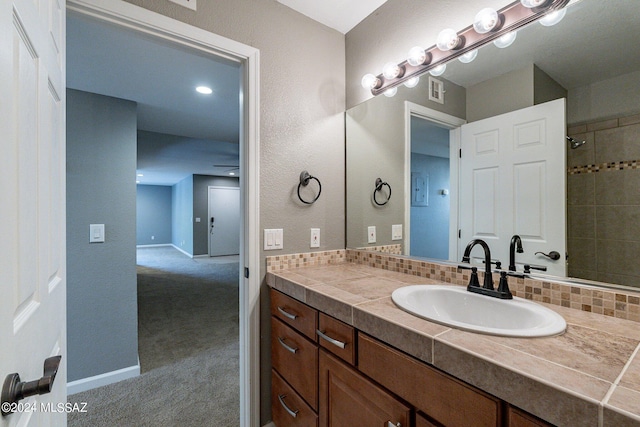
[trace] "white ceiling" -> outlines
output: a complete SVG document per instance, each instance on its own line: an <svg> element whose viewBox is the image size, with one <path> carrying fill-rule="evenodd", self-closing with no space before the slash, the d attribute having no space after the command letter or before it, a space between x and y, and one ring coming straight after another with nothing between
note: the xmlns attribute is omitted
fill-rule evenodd
<svg viewBox="0 0 640 427"><path fill-rule="evenodd" d="M344 34L349 31L388 0L281 0L277 1L319 22Z"/></svg>

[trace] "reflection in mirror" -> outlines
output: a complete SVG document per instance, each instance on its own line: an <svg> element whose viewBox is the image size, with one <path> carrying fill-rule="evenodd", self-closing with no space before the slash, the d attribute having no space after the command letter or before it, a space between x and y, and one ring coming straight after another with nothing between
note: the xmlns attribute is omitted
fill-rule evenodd
<svg viewBox="0 0 640 427"><path fill-rule="evenodd" d="M417 87L412 89L401 87L394 98L376 97L349 110L346 115L347 137L347 247L374 249L414 256L458 261L451 253L451 237L456 234L457 220L450 218L448 233L442 233L444 226L434 225L433 217L423 218L411 209L426 201L412 194L412 186L431 190L425 198L429 208L447 198L457 210L457 172L450 172L449 195L436 193L446 189L445 183L436 183L433 168L419 165L427 164L424 156L444 159L434 153L423 153L411 143L408 156L405 146L405 136L419 134L417 117L412 120L405 101L471 122L537 104L549 99L544 90L556 84L567 91L567 135L587 142L574 150L567 141L567 264L569 277L628 286L640 286L640 265L634 261L640 257L640 192L640 171L636 165L640 158L640 50L640 10L636 0L582 0L569 6L564 20L554 27L544 27L536 23L520 31L516 41L509 49L498 49L491 45L481 49L476 59L467 65L454 60L439 79L444 83L444 104L430 101L428 75L422 76ZM376 176L383 176L394 189L394 198L383 208L374 207L368 190ZM401 241L392 239L392 224L404 227ZM376 241L370 243L366 232L371 225L377 228ZM449 256L443 257L443 234L449 234Z"/></svg>

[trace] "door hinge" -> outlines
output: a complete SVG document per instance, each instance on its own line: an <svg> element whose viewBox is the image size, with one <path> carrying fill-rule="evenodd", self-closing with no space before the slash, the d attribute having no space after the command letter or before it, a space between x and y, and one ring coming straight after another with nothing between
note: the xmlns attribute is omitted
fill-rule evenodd
<svg viewBox="0 0 640 427"><path fill-rule="evenodd" d="M244 277L248 279L249 277L249 269L250 268L246 267L244 269Z"/></svg>

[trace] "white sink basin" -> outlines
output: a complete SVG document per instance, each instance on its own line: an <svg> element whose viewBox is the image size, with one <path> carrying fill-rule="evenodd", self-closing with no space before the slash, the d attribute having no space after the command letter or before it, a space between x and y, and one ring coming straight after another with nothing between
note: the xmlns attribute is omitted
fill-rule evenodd
<svg viewBox="0 0 640 427"><path fill-rule="evenodd" d="M555 312L541 305L531 301L515 297L511 300L503 300L469 292L464 288L455 286L439 285L415 285L397 289L392 294L392 298L395 304L404 310L415 315L431 321L465 330L493 335L513 337L537 337L557 335L565 332L566 324L564 318Z"/></svg>

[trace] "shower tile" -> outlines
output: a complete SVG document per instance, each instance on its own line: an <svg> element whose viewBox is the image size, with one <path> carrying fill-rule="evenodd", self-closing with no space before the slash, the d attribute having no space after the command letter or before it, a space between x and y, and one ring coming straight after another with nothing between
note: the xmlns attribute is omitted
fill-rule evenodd
<svg viewBox="0 0 640 427"><path fill-rule="evenodd" d="M568 241L568 251L569 257L568 261L571 268L579 270L596 270L596 239L569 238Z"/></svg>
<svg viewBox="0 0 640 427"><path fill-rule="evenodd" d="M638 115L629 116L621 118L619 118L619 126L625 126L640 123L640 114L636 114Z"/></svg>
<svg viewBox="0 0 640 427"><path fill-rule="evenodd" d="M595 205L595 173L586 173L584 174L579 174L569 175L567 180L568 188L568 206L577 205Z"/></svg>
<svg viewBox="0 0 640 427"><path fill-rule="evenodd" d="M628 160L640 160L640 128L640 124L636 124L627 126L599 131L595 132L595 157L596 163L617 162Z"/></svg>
<svg viewBox="0 0 640 427"><path fill-rule="evenodd" d="M587 132L587 126L586 124L583 124L579 125L569 125L567 131L568 136L574 136L575 134L579 134Z"/></svg>
<svg viewBox="0 0 640 427"><path fill-rule="evenodd" d="M595 227L596 210L595 206L567 206L568 216L567 220L568 230L568 238L594 238L596 230Z"/></svg>
<svg viewBox="0 0 640 427"><path fill-rule="evenodd" d="M630 205L624 206L607 205L596 207L596 235L598 239L637 241L640 239L640 206Z"/></svg>
<svg viewBox="0 0 640 427"><path fill-rule="evenodd" d="M640 257L640 242L635 242L615 240L597 240L597 265L598 271L618 273L626 275L640 276L640 265L637 261Z"/></svg>
<svg viewBox="0 0 640 427"><path fill-rule="evenodd" d="M640 169L623 169L625 170L605 171L594 174L595 176L595 199L597 205L626 205L633 204L640 205L640 192L636 190L640 187Z"/></svg>
<svg viewBox="0 0 640 427"><path fill-rule="evenodd" d="M613 119L605 120L587 124L587 130L590 131L595 131L613 128L616 128L618 125L618 120L619 119L615 118Z"/></svg>
<svg viewBox="0 0 640 427"><path fill-rule="evenodd" d="M595 163L595 143L594 145L595 138L593 132L589 132L585 133L581 133L569 134L569 136L581 141L585 141L587 143L575 149L571 149L571 144L567 142L567 163L568 167L573 167L591 165Z"/></svg>

